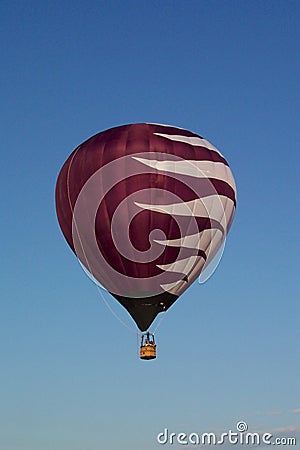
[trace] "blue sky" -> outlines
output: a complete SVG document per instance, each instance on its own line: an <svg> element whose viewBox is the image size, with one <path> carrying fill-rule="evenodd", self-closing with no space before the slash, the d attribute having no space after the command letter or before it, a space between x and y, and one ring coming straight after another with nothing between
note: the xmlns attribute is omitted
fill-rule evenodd
<svg viewBox="0 0 300 450"><path fill-rule="evenodd" d="M159 448L155 436L166 427L175 432L235 429L237 420L246 420L250 430L287 430L291 426L300 446L299 267L299 148L300 4L295 1L111 1L2 1L0 5L1 85L1 204L2 266L0 332L0 450L131 450ZM55 217L54 192L56 178L63 162L78 144L97 132L116 125L142 121L164 123L186 128L202 135L219 147L230 163L238 187L238 208L221 264L211 279L203 285L195 283L166 315L157 332L158 359L150 363L138 361L136 335L131 320L112 302L115 311L131 326L131 331L121 325L109 311L92 282L86 276L64 241Z"/></svg>

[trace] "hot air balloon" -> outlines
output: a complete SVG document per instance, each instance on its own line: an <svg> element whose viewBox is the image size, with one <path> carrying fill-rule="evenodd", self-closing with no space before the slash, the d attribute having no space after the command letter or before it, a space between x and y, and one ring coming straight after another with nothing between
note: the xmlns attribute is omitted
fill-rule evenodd
<svg viewBox="0 0 300 450"><path fill-rule="evenodd" d="M111 128L95 135L77 147L65 162L58 176L56 187L56 208L59 224L67 242L83 266L129 313L138 327L143 332L140 355L142 359L155 359L156 347L153 334L147 331L158 314L167 311L178 298L199 276L210 263L224 242L233 220L236 204L236 189L233 176L226 160L212 144L201 136L181 128L160 124L138 123Z"/></svg>

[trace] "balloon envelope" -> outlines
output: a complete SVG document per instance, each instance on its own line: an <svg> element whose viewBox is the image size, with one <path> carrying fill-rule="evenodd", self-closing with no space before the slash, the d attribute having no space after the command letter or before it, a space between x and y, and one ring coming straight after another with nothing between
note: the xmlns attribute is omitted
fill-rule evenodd
<svg viewBox="0 0 300 450"><path fill-rule="evenodd" d="M85 267L128 311L142 332L148 328L159 312L166 311L202 272L212 260L223 244L232 222L236 204L236 190L233 176L226 160L212 144L200 136L187 130L165 125L141 123L121 126L98 133L76 148L62 167L56 184L56 207L59 224L70 247Z"/></svg>

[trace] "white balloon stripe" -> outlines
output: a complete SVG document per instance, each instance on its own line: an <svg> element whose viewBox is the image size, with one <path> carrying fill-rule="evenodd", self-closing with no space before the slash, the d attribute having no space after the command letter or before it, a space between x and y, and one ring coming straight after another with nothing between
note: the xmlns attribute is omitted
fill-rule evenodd
<svg viewBox="0 0 300 450"><path fill-rule="evenodd" d="M186 281L181 280L171 283L169 283L160 285L161 288L165 291L170 293L175 294L183 289L186 285L187 284Z"/></svg>
<svg viewBox="0 0 300 450"><path fill-rule="evenodd" d="M189 273L192 269L195 263L197 262L198 258L204 258L201 256L195 255L197 256L191 256L187 258L179 260L176 260L175 262L168 264L158 265L156 266L165 271L172 272L180 273L186 275L190 274Z"/></svg>
<svg viewBox="0 0 300 450"><path fill-rule="evenodd" d="M173 125L165 124L155 123L151 123L147 122L148 125L155 125L163 127L172 128L172 129L175 128L181 130L184 130L185 132L185 129L177 126L175 127Z"/></svg>
<svg viewBox="0 0 300 450"><path fill-rule="evenodd" d="M142 209L178 216L199 217L207 218L211 220L215 220L219 222L225 230L227 229L228 219L228 213L224 209L223 203L231 202L232 208L234 209L233 201L224 196L218 195L217 194L183 203L169 204L165 205L161 204L161 205L146 204L135 202L136 205Z"/></svg>
<svg viewBox="0 0 300 450"><path fill-rule="evenodd" d="M147 166L148 166L160 171L189 176L197 178L208 179L214 179L226 182L234 191L236 190L234 178L228 166L221 162L191 160L173 161L175 160L167 161L160 161L151 159L139 158L132 155L132 158Z"/></svg>
<svg viewBox="0 0 300 450"><path fill-rule="evenodd" d="M178 247L182 247L194 249L201 250L205 251L205 247L208 245L203 245L203 242L206 242L206 239L210 241L213 235L214 236L218 231L222 238L223 234L219 229L207 229L200 232L192 235L186 236L182 238L170 240L155 240L153 241L164 246Z"/></svg>
<svg viewBox="0 0 300 450"><path fill-rule="evenodd" d="M210 150L217 152L220 156L224 157L221 153L215 146L205 139L198 137L191 137L180 135L173 135L161 133L154 133L155 135L174 141L181 142L194 146L199 146L204 147Z"/></svg>
<svg viewBox="0 0 300 450"><path fill-rule="evenodd" d="M157 243L166 246L180 247L193 248L197 248L197 244L195 247L195 243L197 243L198 245L200 234L201 233L197 233L192 235L182 237L182 238L170 240L153 240Z"/></svg>

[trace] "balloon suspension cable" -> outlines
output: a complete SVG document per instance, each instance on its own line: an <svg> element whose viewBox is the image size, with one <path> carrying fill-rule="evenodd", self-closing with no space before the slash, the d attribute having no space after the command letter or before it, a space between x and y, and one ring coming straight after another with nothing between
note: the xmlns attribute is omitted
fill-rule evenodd
<svg viewBox="0 0 300 450"><path fill-rule="evenodd" d="M131 332L135 333L136 331L136 329L130 326L123 321L113 309L107 300L106 300L101 288L98 285L97 288L99 292L102 299L107 307L116 319L126 328Z"/></svg>
<svg viewBox="0 0 300 450"><path fill-rule="evenodd" d="M140 354L140 333L137 328L136 333L136 339L137 353L137 357L139 360Z"/></svg>
<svg viewBox="0 0 300 450"><path fill-rule="evenodd" d="M156 326L153 331L153 334L157 332L158 328L162 325L161 324L165 318L166 317L165 314L162 314L159 320L158 321L157 325Z"/></svg>

